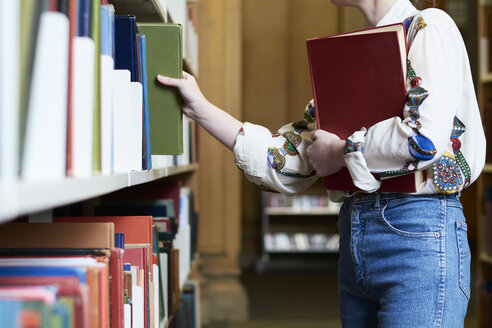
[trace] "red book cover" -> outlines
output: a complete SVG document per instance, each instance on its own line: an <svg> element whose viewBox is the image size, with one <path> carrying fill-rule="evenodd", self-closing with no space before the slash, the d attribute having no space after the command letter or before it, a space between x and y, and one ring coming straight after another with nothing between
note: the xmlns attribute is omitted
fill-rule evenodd
<svg viewBox="0 0 492 328"><path fill-rule="evenodd" d="M111 255L110 266L111 295L111 328L124 328L124 250L119 248L110 248Z"/></svg>
<svg viewBox="0 0 492 328"><path fill-rule="evenodd" d="M318 128L338 135L341 139L345 139L363 127L368 128L381 121L397 116L401 117L406 101L406 51L405 30L403 24L399 23L355 32L311 39L307 41L308 56L318 124ZM383 180L380 192L416 192L416 179L414 173ZM343 169L332 175L323 177L323 184L327 190L360 190L353 184L348 168Z"/></svg>
<svg viewBox="0 0 492 328"><path fill-rule="evenodd" d="M73 96L72 92L73 80L73 40L76 36L77 28L77 5L78 1L74 0L69 0L68 4L69 32L69 42L68 75L67 106L67 145L66 164L67 176L73 176L72 144L73 135L72 126L73 117L72 108L72 102Z"/></svg>
<svg viewBox="0 0 492 328"><path fill-rule="evenodd" d="M125 249L123 259L124 257L124 263L129 263L133 266L138 266L140 270L144 270L144 277L148 277L148 272L147 268L148 263L147 259L148 257L146 248L128 248L130 249ZM148 292L148 285L149 279L144 279L144 286L142 286L144 291L144 310L145 308L144 317L144 326L148 328L148 319L147 312L149 311Z"/></svg>
<svg viewBox="0 0 492 328"><path fill-rule="evenodd" d="M124 233L125 237L125 244L152 244L153 236L153 220L152 216L111 216L113 217L105 216L97 216L93 217L54 217L52 222L67 223L110 223L110 222L114 223L114 233Z"/></svg>

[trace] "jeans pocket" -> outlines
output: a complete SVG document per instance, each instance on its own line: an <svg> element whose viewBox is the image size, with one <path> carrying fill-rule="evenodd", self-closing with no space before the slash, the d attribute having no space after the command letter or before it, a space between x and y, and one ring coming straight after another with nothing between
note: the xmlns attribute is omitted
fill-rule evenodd
<svg viewBox="0 0 492 328"><path fill-rule="evenodd" d="M387 203L381 208L380 219L385 227L392 232L403 237L416 238L434 238L442 236L439 229L433 230L428 224L429 221L439 221L439 219L425 216L425 215L416 213L416 211L421 210L426 208L420 208L411 203L409 208L404 207L400 207L389 209Z"/></svg>
<svg viewBox="0 0 492 328"><path fill-rule="evenodd" d="M469 246L467 238L467 223L460 221L456 221L456 232L459 261L459 284L460 288L465 296L469 300L470 298L470 275L471 255Z"/></svg>

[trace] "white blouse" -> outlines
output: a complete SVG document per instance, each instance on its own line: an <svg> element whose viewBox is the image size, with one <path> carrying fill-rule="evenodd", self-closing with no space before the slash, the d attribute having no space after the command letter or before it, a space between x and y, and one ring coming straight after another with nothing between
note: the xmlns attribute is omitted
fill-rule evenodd
<svg viewBox="0 0 492 328"><path fill-rule="evenodd" d="M376 26L405 22L407 30L408 61L407 88L407 103L403 109L403 119L395 117L380 122L370 127L362 127L348 138L344 159L355 185L365 192L376 192L382 183L378 180L414 172L418 181L416 194L452 193L459 192L477 179L485 163L485 139L467 54L460 32L451 18L443 11L436 9L417 10L408 0L398 0ZM311 142L308 134L316 127L314 106L312 100L306 107L303 120L285 125L276 134L263 127L249 123L244 124L236 139L234 150L236 164L245 174L250 181L267 189L290 194L298 193L308 187L318 179L306 156L306 149ZM340 199L345 193L341 191L329 191L333 199Z"/></svg>

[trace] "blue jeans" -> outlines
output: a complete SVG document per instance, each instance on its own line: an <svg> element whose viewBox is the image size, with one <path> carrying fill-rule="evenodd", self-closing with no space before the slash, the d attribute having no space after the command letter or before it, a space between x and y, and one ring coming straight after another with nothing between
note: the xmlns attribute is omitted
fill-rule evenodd
<svg viewBox="0 0 492 328"><path fill-rule="evenodd" d="M470 294L470 266L471 256L467 238L467 227L458 194L446 195L429 195L379 194L357 194L347 199L341 209L338 223L340 232L340 254L338 270L340 307L343 328L363 327L372 328L424 328L437 327L448 328L463 327Z"/></svg>

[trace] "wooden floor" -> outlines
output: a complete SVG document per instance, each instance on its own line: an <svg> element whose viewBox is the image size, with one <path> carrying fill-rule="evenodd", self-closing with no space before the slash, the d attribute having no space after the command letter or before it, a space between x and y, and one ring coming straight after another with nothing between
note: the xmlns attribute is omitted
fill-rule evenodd
<svg viewBox="0 0 492 328"><path fill-rule="evenodd" d="M339 318L337 292L336 269L310 271L300 270L289 272L283 271L267 272L263 274L243 273L242 280L249 297L249 320L245 322L222 322L209 325L203 328L319 328L340 328L341 324ZM476 303L474 298L469 307L469 313L466 320L465 328L477 328L476 311Z"/></svg>

